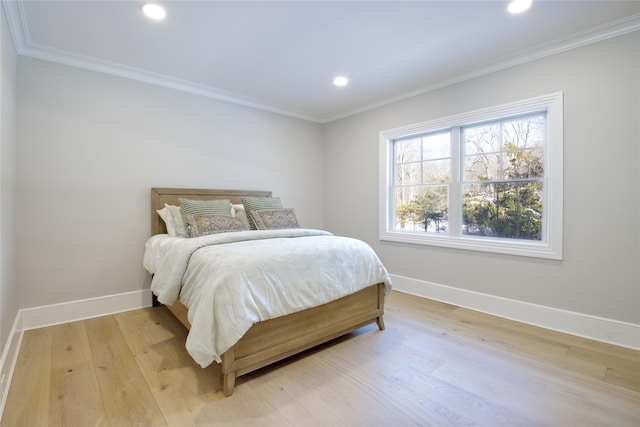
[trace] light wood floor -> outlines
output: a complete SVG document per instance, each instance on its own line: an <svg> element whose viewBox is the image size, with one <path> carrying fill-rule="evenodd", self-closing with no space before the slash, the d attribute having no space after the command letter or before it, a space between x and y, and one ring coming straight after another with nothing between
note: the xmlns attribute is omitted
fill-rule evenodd
<svg viewBox="0 0 640 427"><path fill-rule="evenodd" d="M234 395L225 399L221 393L217 365L201 370L184 351L186 331L163 307L150 308L25 332L1 426L186 425L292 426L320 425L343 426L463 425L506 426L640 426L640 352L549 331L393 291L386 305L385 332L372 325L311 351L238 379Z"/></svg>

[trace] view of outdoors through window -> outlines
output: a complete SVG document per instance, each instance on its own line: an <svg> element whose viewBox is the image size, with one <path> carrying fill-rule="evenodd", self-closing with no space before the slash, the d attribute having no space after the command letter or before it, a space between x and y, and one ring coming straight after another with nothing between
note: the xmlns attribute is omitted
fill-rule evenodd
<svg viewBox="0 0 640 427"><path fill-rule="evenodd" d="M450 214L459 215L461 227L455 234L519 239L542 240L544 157L546 113L536 113L528 115L504 119L394 140L395 230L423 231L434 233L449 233ZM461 158L452 158L451 141L460 141L459 151ZM461 165L461 176L452 178L453 161ZM461 200L451 200L451 193L461 195ZM456 185L456 191L452 193L452 185Z"/></svg>
<svg viewBox="0 0 640 427"><path fill-rule="evenodd" d="M427 134L394 141L395 177L396 229L411 230L421 230L435 232L446 232L448 225L449 191L451 171L451 131Z"/></svg>

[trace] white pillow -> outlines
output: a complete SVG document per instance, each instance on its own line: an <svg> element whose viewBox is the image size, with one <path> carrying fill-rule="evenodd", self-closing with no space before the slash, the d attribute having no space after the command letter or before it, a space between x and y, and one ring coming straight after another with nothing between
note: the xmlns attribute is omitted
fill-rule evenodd
<svg viewBox="0 0 640 427"><path fill-rule="evenodd" d="M187 237L186 226L183 219L181 214L181 210L179 206L165 204L165 206L162 210L157 210L158 215L162 218L165 223L167 230L167 234L172 237Z"/></svg>
<svg viewBox="0 0 640 427"><path fill-rule="evenodd" d="M186 224L185 223L181 212L181 208L179 206L169 205L165 204L165 206L168 210L170 216L173 223L176 235L175 237L188 237Z"/></svg>
<svg viewBox="0 0 640 427"><path fill-rule="evenodd" d="M176 235L175 226L173 221L169 214L169 210L166 204L164 208L156 211L161 218L165 223L165 225L167 230L167 234L172 237L176 237Z"/></svg>
<svg viewBox="0 0 640 427"><path fill-rule="evenodd" d="M249 223L244 205L245 204L239 203L241 204L232 204L232 217L237 218L247 225L249 227Z"/></svg>

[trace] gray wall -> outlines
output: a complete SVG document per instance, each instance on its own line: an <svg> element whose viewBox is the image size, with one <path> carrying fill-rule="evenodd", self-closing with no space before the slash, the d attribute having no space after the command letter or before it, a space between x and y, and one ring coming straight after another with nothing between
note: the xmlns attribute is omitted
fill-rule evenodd
<svg viewBox="0 0 640 427"><path fill-rule="evenodd" d="M143 245L150 234L150 187L218 188L271 190L282 199L284 206L294 208L302 225L312 228L323 227L323 171L323 135L321 125L121 78L21 56L18 61L17 236L17 269L20 292L20 309L149 288L149 279L142 266Z"/></svg>
<svg viewBox="0 0 640 427"><path fill-rule="evenodd" d="M10 330L14 322L19 307L18 302L18 292L15 263L15 246L16 236L15 232L16 204L16 70L17 56L4 13L4 9L0 5L1 23L1 37L0 92L1 96L0 103L0 353L7 341Z"/></svg>
<svg viewBox="0 0 640 427"><path fill-rule="evenodd" d="M3 36L2 61L2 171L0 240L2 323L2 343L18 309L148 288L149 282L141 264L143 245L149 234L149 187L157 186L275 190L287 206L296 208L301 224L365 240L372 245L393 274L542 305L640 324L639 291L640 231L638 227L640 190L639 162L640 34L636 32L451 86L326 125L317 124L98 73L25 57L18 58L16 114L15 52ZM564 91L565 115L564 261L554 261L382 242L378 241L378 131L558 91Z"/></svg>
<svg viewBox="0 0 640 427"><path fill-rule="evenodd" d="M326 227L331 231L360 238L371 244L392 274L492 295L636 324L640 323L639 177L640 115L640 31L497 72L328 124L325 129ZM559 91L564 94L564 260L557 261L385 242L378 240L378 135L380 131Z"/></svg>

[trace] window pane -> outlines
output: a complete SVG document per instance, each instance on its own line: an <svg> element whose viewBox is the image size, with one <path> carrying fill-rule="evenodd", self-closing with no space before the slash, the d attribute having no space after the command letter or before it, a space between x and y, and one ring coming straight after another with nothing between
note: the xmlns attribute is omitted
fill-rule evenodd
<svg viewBox="0 0 640 427"><path fill-rule="evenodd" d="M521 239L542 240L542 182L509 182L507 183L470 184L463 186L463 234L468 235Z"/></svg>
<svg viewBox="0 0 640 427"><path fill-rule="evenodd" d="M446 132L444 133L430 134L423 137L423 159L425 160L450 158L450 132Z"/></svg>
<svg viewBox="0 0 640 427"><path fill-rule="evenodd" d="M401 188L395 188L395 205L398 206L409 203L413 198L415 194L420 191L421 187L405 187Z"/></svg>
<svg viewBox="0 0 640 427"><path fill-rule="evenodd" d="M395 193L396 210L395 229L400 230L422 231L443 233L448 231L448 185L440 186L416 187L409 189L400 189L396 188Z"/></svg>
<svg viewBox="0 0 640 427"><path fill-rule="evenodd" d="M428 161L423 163L423 183L446 183L450 181L450 163L449 158L445 160L438 160Z"/></svg>
<svg viewBox="0 0 640 427"><path fill-rule="evenodd" d="M395 185L414 185L422 183L421 170L421 163L409 163L405 164L399 164L395 166L396 174L396 180Z"/></svg>
<svg viewBox="0 0 640 427"><path fill-rule="evenodd" d="M488 154L469 156L465 156L464 175L464 181L479 181L496 180L501 179L500 172L500 153L494 153L492 154Z"/></svg>
<svg viewBox="0 0 640 427"><path fill-rule="evenodd" d="M465 152L468 155L496 152L500 150L500 127L497 123L495 124L467 127L463 129L463 140Z"/></svg>
<svg viewBox="0 0 640 427"><path fill-rule="evenodd" d="M503 146L505 150L516 149L522 149L540 147L544 146L545 117L542 113L537 115L522 117L511 120L507 120L503 122Z"/></svg>
<svg viewBox="0 0 640 427"><path fill-rule="evenodd" d="M394 153L395 163L401 163L414 162L421 161L421 139L419 138L415 138L397 141L394 142Z"/></svg>
<svg viewBox="0 0 640 427"><path fill-rule="evenodd" d="M533 149L531 150L511 151L504 153L504 179L537 178L544 177L544 149Z"/></svg>

